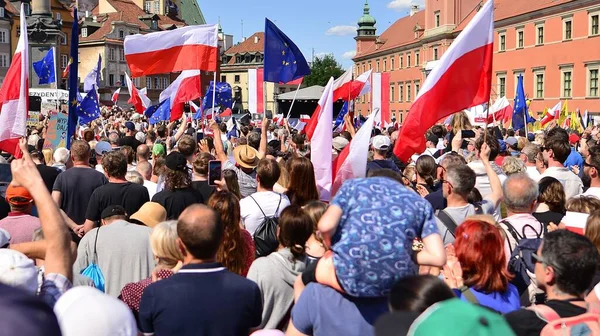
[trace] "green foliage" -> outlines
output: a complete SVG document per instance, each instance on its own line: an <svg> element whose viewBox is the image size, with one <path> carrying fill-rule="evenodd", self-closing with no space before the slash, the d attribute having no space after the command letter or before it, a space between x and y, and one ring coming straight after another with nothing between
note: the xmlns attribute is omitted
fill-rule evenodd
<svg viewBox="0 0 600 336"><path fill-rule="evenodd" d="M311 74L304 78L304 84L308 87L316 85L325 86L331 77L337 78L342 75L344 71L341 66L341 64L336 61L333 55L326 55L322 57L315 57L314 61L311 68Z"/></svg>

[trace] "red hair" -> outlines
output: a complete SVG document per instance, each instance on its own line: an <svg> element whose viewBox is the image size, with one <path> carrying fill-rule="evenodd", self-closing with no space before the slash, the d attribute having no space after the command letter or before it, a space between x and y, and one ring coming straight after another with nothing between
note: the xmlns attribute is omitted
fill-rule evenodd
<svg viewBox="0 0 600 336"><path fill-rule="evenodd" d="M513 277L509 272L507 268L506 257L504 251L504 240L498 228L486 222L477 220L466 220L456 229L456 239L454 245L457 258L461 265L463 272L464 284L486 293L497 292L504 293L508 288L508 283Z"/></svg>

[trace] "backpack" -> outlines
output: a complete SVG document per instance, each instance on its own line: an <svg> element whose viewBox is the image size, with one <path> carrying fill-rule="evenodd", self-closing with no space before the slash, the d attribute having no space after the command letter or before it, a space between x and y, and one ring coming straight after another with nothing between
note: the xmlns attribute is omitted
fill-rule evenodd
<svg viewBox="0 0 600 336"><path fill-rule="evenodd" d="M282 198L281 194L278 205L274 215L270 217L266 216L266 215L256 200L251 195L250 197L257 205L263 215L263 220L254 233L253 237L256 249L255 257L257 258L266 256L275 251L279 245L277 237L278 214Z"/></svg>
<svg viewBox="0 0 600 336"><path fill-rule="evenodd" d="M444 225L447 229L450 234L455 238L455 232L458 226L458 225L450 215L444 210L439 210L436 214L436 216ZM480 205L474 205L475 207L475 214L480 215L478 214L483 214L483 211Z"/></svg>
<svg viewBox="0 0 600 336"><path fill-rule="evenodd" d="M93 281L95 288L105 293L105 279L101 270L97 263L97 259L96 245L99 232L100 228L98 228L94 243L94 254L92 262L84 269L81 272L81 274L88 277Z"/></svg>
<svg viewBox="0 0 600 336"><path fill-rule="evenodd" d="M462 286L459 290L460 291L462 296L470 303L488 310L501 315L501 312L489 307L481 305L479 301L476 297L474 293L470 288L466 286Z"/></svg>
<svg viewBox="0 0 600 336"><path fill-rule="evenodd" d="M508 262L508 270L515 275L515 278L510 282L517 287L520 295L523 295L528 289L532 282L535 271L535 264L532 260L532 254L536 253L542 242L543 224L538 233L531 225L526 225L523 227L522 234L519 234L515 228L506 220L502 220L500 223L506 233L511 235L516 242L516 246L513 247L508 236L507 239L510 250L510 258ZM531 228L537 235L535 238L526 238L525 231L527 227Z"/></svg>
<svg viewBox="0 0 600 336"><path fill-rule="evenodd" d="M578 335L595 336L600 336L600 316L597 311L590 310L586 313L572 317L564 318L560 317L556 311L546 305L535 305L528 308L527 309L534 311L539 318L547 322L547 323L541 331L540 336L573 336Z"/></svg>

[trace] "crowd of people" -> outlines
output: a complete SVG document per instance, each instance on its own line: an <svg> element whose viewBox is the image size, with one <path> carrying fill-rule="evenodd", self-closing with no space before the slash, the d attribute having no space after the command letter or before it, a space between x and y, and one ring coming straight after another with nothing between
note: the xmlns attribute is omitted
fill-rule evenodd
<svg viewBox="0 0 600 336"><path fill-rule="evenodd" d="M404 163L392 154L399 127L373 128L366 177L347 180L330 200L321 200L310 157L312 145L301 131L263 119L258 125L244 124L233 137L224 122L211 121L205 125L187 119L150 125L144 116L131 111L104 108L101 119L79 128L69 148L43 148L47 122L28 129L29 135L20 142L23 158L4 157L10 164L13 179L0 202L0 314L8 335L406 335L536 335L557 330L599 330L600 274L600 126L591 126L581 133L551 124L543 131L529 133L496 127L473 127L464 113L456 113L450 125L436 124L425 135L427 148ZM343 132L334 132L332 151L334 159L350 143L357 130L348 117ZM221 164L220 178L213 181L209 167L215 161Z"/></svg>

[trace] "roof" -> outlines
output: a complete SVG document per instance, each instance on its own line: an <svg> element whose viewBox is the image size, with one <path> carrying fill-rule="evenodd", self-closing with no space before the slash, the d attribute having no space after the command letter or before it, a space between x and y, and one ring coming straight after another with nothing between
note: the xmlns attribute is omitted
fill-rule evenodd
<svg viewBox="0 0 600 336"><path fill-rule="evenodd" d="M298 90L296 100L319 100L323 94L324 88L323 86L316 85ZM295 95L296 95L296 91L293 91L277 95L277 100L293 100Z"/></svg>
<svg viewBox="0 0 600 336"><path fill-rule="evenodd" d="M244 41L233 46L226 50L224 54L230 55L250 53L256 53L260 52L260 53L264 52L264 33L262 32L255 33ZM257 43L255 43L255 37L259 37Z"/></svg>
<svg viewBox="0 0 600 336"><path fill-rule="evenodd" d="M186 24L191 25L197 25L206 24L206 21L202 12L196 0L180 0L180 6L179 10L180 16Z"/></svg>

